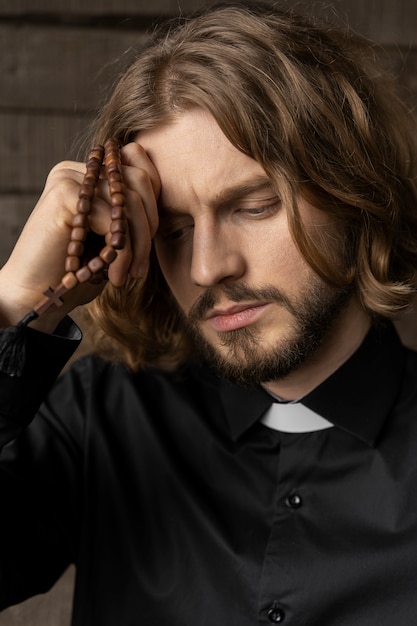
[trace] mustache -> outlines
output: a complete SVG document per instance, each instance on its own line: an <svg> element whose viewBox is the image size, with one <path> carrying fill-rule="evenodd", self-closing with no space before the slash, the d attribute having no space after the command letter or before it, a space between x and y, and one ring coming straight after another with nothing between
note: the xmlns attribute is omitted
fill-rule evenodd
<svg viewBox="0 0 417 626"><path fill-rule="evenodd" d="M187 318L189 323L193 325L203 320L207 314L212 310L221 299L221 296L225 296L229 301L236 303L247 301L254 302L276 302L286 307L291 313L296 314L294 307L288 298L281 291L274 287L269 285L262 288L250 288L246 283L225 284L208 289L200 295L191 308Z"/></svg>

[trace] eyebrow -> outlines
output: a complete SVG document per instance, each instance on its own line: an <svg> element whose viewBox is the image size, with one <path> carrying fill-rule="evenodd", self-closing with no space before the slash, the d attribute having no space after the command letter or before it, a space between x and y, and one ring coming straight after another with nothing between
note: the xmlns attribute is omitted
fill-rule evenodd
<svg viewBox="0 0 417 626"><path fill-rule="evenodd" d="M254 178L222 190L216 197L214 203L217 206L221 207L233 201L241 199L252 194L267 190L275 191L273 189L271 180L265 176L259 175Z"/></svg>
<svg viewBox="0 0 417 626"><path fill-rule="evenodd" d="M271 181L268 177L261 175L257 175L256 177L241 182L222 190L216 195L211 203L216 208L221 209L231 203L244 198L252 194L268 190L276 194ZM182 212L182 210L178 208L161 205L159 207L159 213L162 218L171 216Z"/></svg>

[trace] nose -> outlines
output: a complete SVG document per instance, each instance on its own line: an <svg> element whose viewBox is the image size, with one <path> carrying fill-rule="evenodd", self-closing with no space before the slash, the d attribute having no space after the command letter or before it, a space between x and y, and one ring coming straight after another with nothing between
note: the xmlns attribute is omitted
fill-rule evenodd
<svg viewBox="0 0 417 626"><path fill-rule="evenodd" d="M246 270L245 255L239 244L239 240L228 229L214 224L210 225L206 224L199 225L195 223L194 227L192 260L191 267L191 280L195 285L206 288L211 287L226 280L234 280L242 277Z"/></svg>

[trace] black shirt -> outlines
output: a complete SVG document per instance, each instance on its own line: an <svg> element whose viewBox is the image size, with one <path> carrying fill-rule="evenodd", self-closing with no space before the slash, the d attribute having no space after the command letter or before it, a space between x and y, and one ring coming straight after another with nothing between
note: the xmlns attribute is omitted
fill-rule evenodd
<svg viewBox="0 0 417 626"><path fill-rule="evenodd" d="M306 434L279 433L259 423L272 400L263 389L244 389L220 380L204 367L169 374L153 369L130 375L121 365L107 364L94 357L81 358L54 386L29 427L21 429L69 352L69 340L29 332L28 366L22 379L1 378L0 435L3 441L16 438L4 448L1 458L0 602L3 607L49 587L71 561L77 565L73 623L77 626L238 626L278 623L299 626L412 626L417 620L417 354L402 347L392 327L382 333L373 329L357 352L334 374L304 399L304 403L337 425L333 428ZM44 357L40 368L39 349Z"/></svg>

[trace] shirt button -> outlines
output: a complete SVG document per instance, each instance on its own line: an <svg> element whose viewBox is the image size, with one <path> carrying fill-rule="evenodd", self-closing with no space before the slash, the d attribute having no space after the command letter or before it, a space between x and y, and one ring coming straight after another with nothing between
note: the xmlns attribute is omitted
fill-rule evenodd
<svg viewBox="0 0 417 626"><path fill-rule="evenodd" d="M286 504L288 508L295 509L300 508L302 505L302 500L301 498L298 494L294 493L293 494L289 494L286 499Z"/></svg>
<svg viewBox="0 0 417 626"><path fill-rule="evenodd" d="M280 623L284 621L285 615L284 611L280 608L278 606L276 602L274 602L273 606L269 609L267 614L269 619L272 623Z"/></svg>

